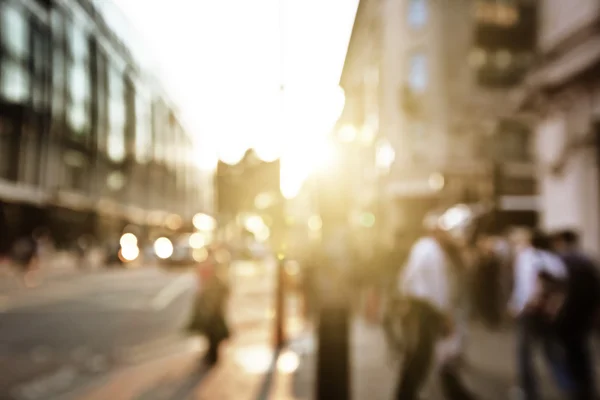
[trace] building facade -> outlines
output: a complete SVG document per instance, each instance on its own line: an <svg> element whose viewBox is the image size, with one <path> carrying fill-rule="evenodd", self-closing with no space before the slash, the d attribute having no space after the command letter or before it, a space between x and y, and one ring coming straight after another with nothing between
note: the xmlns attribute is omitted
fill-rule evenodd
<svg viewBox="0 0 600 400"><path fill-rule="evenodd" d="M120 234L125 225L132 224L142 227L178 228L203 208L201 178L194 159L192 139L178 117L176 108L157 82L143 69L123 42L107 24L103 15L91 0L0 0L0 201L2 212L3 245L7 246L16 237L31 233L35 228L48 227L57 241L66 243L83 234L89 234L101 239Z"/></svg>
<svg viewBox="0 0 600 400"><path fill-rule="evenodd" d="M540 183L540 210L542 227L549 230L569 228L581 232L584 249L600 256L600 206L599 187L600 145L600 3L594 0L579 0L567 2L556 0L541 0L541 22L538 40L539 61L527 81L522 109L528 116L533 118L536 129L536 157Z"/></svg>
<svg viewBox="0 0 600 400"><path fill-rule="evenodd" d="M511 89L523 79L532 59L534 34L535 6L522 1L500 2L482 0L473 2L449 2L429 0L395 0L382 2L380 11L381 39L380 79L381 83L380 132L395 148L396 157L389 179L389 192L395 199L398 225L414 226L425 211L457 202L486 202L498 209L500 225L535 224L535 201L536 187L532 157L531 132L528 126L511 117L511 107L516 101L511 95ZM522 46L512 46L515 35L521 35ZM505 41L494 41L498 36Z"/></svg>
<svg viewBox="0 0 600 400"><path fill-rule="evenodd" d="M383 214L386 204L381 201L384 194L387 170L392 160L389 156L385 160L385 151L390 145L381 135L380 128L381 106L381 87L380 83L381 63L381 9L383 2L379 0L363 0L359 2L340 83L346 98L345 107L337 125L337 142L349 160L345 172L351 178L348 183L352 194L352 202L348 211L351 215L351 220L356 228L357 240L364 245L378 238L373 233L373 227L378 234L383 233L382 225L385 221Z"/></svg>

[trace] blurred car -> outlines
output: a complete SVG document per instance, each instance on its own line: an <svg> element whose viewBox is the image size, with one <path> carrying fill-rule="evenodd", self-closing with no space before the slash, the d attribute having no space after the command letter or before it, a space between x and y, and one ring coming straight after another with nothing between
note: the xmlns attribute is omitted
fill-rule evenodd
<svg viewBox="0 0 600 400"><path fill-rule="evenodd" d="M169 267L190 267L195 266L202 262L208 258L208 247L205 239L200 233L187 233L178 235L170 238L162 237L155 240L150 251L152 259L156 261L158 265Z"/></svg>

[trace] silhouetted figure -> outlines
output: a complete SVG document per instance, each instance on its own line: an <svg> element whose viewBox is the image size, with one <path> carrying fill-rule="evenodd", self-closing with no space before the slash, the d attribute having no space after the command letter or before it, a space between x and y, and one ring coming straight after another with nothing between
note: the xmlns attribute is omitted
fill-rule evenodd
<svg viewBox="0 0 600 400"><path fill-rule="evenodd" d="M206 356L206 360L210 365L217 363L219 356L219 349L222 342L230 336L229 328L226 319L226 306L229 295L229 286L226 281L227 274L226 270L227 266L219 263L215 260L213 251L210 251L208 259L200 264L197 271L200 284L200 288L188 329L193 332L205 335L208 341L209 347Z"/></svg>

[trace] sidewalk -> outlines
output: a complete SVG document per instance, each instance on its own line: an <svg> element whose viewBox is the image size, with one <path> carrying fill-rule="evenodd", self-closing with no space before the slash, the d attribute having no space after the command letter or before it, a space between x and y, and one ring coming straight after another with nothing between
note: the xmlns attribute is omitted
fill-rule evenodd
<svg viewBox="0 0 600 400"><path fill-rule="evenodd" d="M352 322L351 333L351 364L352 400L391 400L397 372L397 363L390 358L383 331L379 325L370 324L359 317L355 317ZM313 400L316 380L315 374L316 368L316 340L311 333L292 341L287 351L280 356L272 389L265 399L274 400ZM300 364L294 369L296 358Z"/></svg>

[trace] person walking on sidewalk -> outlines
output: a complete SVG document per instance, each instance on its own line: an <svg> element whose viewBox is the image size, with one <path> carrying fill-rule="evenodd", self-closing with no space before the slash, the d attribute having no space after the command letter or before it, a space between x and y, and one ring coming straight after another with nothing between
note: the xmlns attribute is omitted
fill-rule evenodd
<svg viewBox="0 0 600 400"><path fill-rule="evenodd" d="M11 250L11 260L13 264L17 269L23 285L26 287L31 287L39 285L39 278L38 274L39 268L38 245L36 241L32 235L28 235L22 237L15 242Z"/></svg>
<svg viewBox="0 0 600 400"><path fill-rule="evenodd" d="M465 267L458 248L449 233L441 228L438 223L439 217L430 215L425 222L428 234L416 242L412 248L406 265L400 277L399 288L405 304L404 330L406 343L403 366L398 383L396 395L396 400L414 400L418 398L427 379L440 344L444 344L445 351L439 368L442 387L445 396L450 400L469 400L474 398L461 381L458 369L462 343L463 326L460 320L462 301Z"/></svg>
<svg viewBox="0 0 600 400"><path fill-rule="evenodd" d="M596 398L596 390L594 376L593 353L590 347L591 337L600 302L600 275L596 263L588 256L579 249L579 235L571 230L565 230L557 233L553 236L553 248L559 255L567 268L569 276L569 288L563 309L556 322L558 335L565 349L566 362L570 375L574 382L574 398L580 400L590 400Z"/></svg>
<svg viewBox="0 0 600 400"><path fill-rule="evenodd" d="M564 297L563 290L568 279L567 268L560 258L550 252L550 242L548 236L541 232L535 232L531 235L530 244L523 247L516 257L514 271L514 285L513 292L509 306L510 311L517 321L517 357L521 398L528 400L536 400L540 398L538 390L534 362L534 348L536 344L541 344L547 361L554 378L562 390L568 393L573 391L573 383L564 360L562 344L558 335L556 323L556 315L562 307Z"/></svg>

